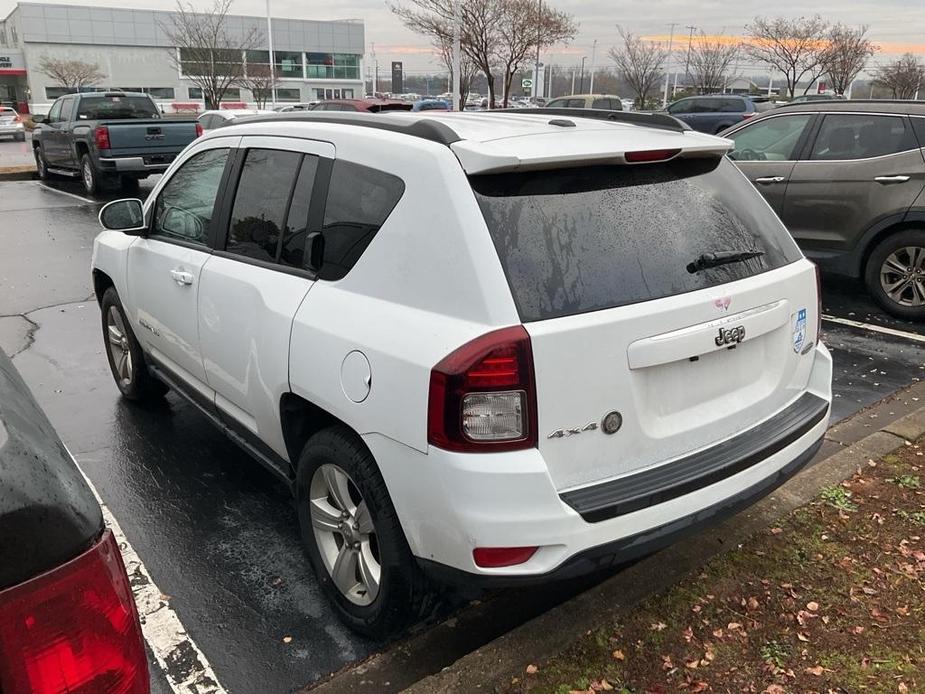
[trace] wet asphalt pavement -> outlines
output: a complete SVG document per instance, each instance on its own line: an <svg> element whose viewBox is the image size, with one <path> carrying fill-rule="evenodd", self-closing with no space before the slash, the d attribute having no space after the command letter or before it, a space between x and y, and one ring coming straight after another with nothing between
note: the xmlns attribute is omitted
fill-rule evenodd
<svg viewBox="0 0 925 694"><path fill-rule="evenodd" d="M99 205L47 189L36 181L0 182L0 347L7 351L72 452L114 514L160 588L212 666L223 686L231 692L286 692L308 684L385 646L360 639L341 625L327 605L302 554L293 504L284 487L217 431L196 410L171 393L164 404L150 411L123 402L111 380L100 336L99 311L92 294L89 265ZM841 419L923 377L925 370L925 342L828 321L824 323L825 340L835 357L834 419ZM925 326L899 322L878 311L854 283L825 281L824 312L834 318L890 328L918 336L925 336ZM495 597L495 610L525 617L564 596L529 590ZM82 195L76 183L55 183L57 190ZM498 623L485 627L484 640L494 637L499 629ZM151 181L142 183L142 196L150 189ZM104 198L122 197L116 190Z"/></svg>

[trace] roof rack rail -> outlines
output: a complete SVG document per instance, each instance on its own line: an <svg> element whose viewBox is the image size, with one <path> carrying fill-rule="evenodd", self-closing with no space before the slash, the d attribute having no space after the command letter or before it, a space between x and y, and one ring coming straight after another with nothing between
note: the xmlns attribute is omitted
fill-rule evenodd
<svg viewBox="0 0 925 694"><path fill-rule="evenodd" d="M448 146L462 139L447 125L435 119L389 118L391 113L406 113L402 111L374 113L316 112L295 111L268 115L258 115L241 117L234 120L235 124L270 122L312 122L348 125L371 128L413 136Z"/></svg>
<svg viewBox="0 0 925 694"><path fill-rule="evenodd" d="M493 109L490 113L500 113L521 114L586 118L598 120L636 124L651 128L679 132L691 130L690 126L667 114L580 108L527 108L509 109Z"/></svg>

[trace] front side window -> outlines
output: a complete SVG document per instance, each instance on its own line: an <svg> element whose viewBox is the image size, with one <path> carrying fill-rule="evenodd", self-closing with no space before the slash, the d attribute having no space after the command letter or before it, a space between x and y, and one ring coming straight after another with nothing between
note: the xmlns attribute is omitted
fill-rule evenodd
<svg viewBox="0 0 925 694"><path fill-rule="evenodd" d="M756 122L727 136L735 142L734 149L728 154L731 159L739 161L793 161L797 155L796 148L807 125L812 118L811 114L794 114L796 115L774 117Z"/></svg>
<svg viewBox="0 0 925 694"><path fill-rule="evenodd" d="M278 257L279 247L294 185L299 171L302 155L296 152L265 149L248 149L235 196L228 234L226 250L237 255L267 262L275 262Z"/></svg>
<svg viewBox="0 0 925 694"><path fill-rule="evenodd" d="M59 122L62 108L63 99L58 99L52 106L50 110L47 118L47 122L52 123Z"/></svg>
<svg viewBox="0 0 925 694"><path fill-rule="evenodd" d="M203 151L189 158L173 175L159 194L155 207L152 234L183 241L206 245L217 194L229 153L227 148Z"/></svg>
<svg viewBox="0 0 925 694"><path fill-rule="evenodd" d="M813 147L811 160L854 160L882 156L910 150L918 147L914 136L903 117L895 116L856 114L830 114L825 116Z"/></svg>
<svg viewBox="0 0 925 694"><path fill-rule="evenodd" d="M522 321L536 321L633 304L717 286L772 270L800 259L800 252L782 224L730 161L723 159L682 159L661 164L585 167L570 169L480 175L469 178L509 284ZM706 255L725 252L756 254L740 262L697 270L696 261Z"/></svg>
<svg viewBox="0 0 925 694"><path fill-rule="evenodd" d="M325 245L323 262L319 275L320 279L336 280L345 276L361 256L392 211L404 192L404 183L400 178L374 169L337 159L334 164L324 211L323 233Z"/></svg>

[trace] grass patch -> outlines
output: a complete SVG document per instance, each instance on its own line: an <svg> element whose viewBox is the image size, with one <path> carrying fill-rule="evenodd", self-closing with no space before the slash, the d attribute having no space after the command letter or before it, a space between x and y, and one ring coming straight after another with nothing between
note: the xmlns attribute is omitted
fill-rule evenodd
<svg viewBox="0 0 925 694"><path fill-rule="evenodd" d="M829 505L839 510L849 512L857 511L858 507L851 499L851 493L840 485L833 485L823 489L820 494L820 498Z"/></svg>
<svg viewBox="0 0 925 694"><path fill-rule="evenodd" d="M901 509L898 510L896 515L902 519L925 527L925 511L909 512Z"/></svg>
<svg viewBox="0 0 925 694"><path fill-rule="evenodd" d="M888 481L904 489L919 489L921 486L920 476L904 474L888 480Z"/></svg>
<svg viewBox="0 0 925 694"><path fill-rule="evenodd" d="M779 668L783 668L790 655L790 649L788 645L775 640L767 641L760 649L759 652L760 657L766 662L772 663Z"/></svg>

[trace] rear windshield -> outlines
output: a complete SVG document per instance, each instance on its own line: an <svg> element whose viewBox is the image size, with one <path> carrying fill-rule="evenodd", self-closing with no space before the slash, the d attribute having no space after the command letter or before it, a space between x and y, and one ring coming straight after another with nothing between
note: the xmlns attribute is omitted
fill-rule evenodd
<svg viewBox="0 0 925 694"><path fill-rule="evenodd" d="M160 118L159 114L153 103L148 97L136 96L108 96L94 97L83 97L80 101L77 116L78 120L124 119L139 118Z"/></svg>
<svg viewBox="0 0 925 694"><path fill-rule="evenodd" d="M784 266L801 258L800 252L774 213L729 161L711 158L632 166L611 166L473 176L470 180L500 258L522 321L528 322L627 305L720 285ZM762 252L755 258L692 272L687 267L705 254Z"/></svg>

